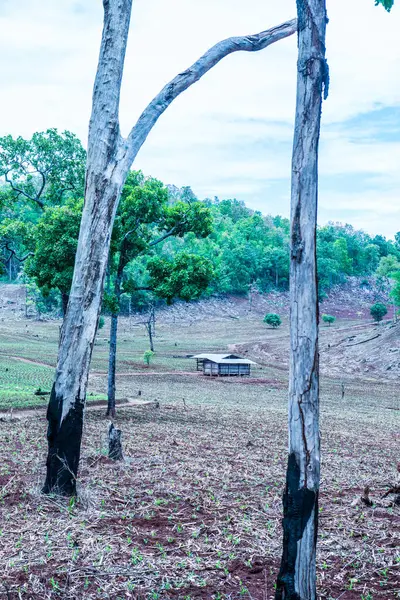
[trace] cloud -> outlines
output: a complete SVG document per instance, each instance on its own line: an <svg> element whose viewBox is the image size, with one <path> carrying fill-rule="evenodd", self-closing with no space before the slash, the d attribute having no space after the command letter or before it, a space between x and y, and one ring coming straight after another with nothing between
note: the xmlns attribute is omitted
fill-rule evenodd
<svg viewBox="0 0 400 600"><path fill-rule="evenodd" d="M160 119L138 157L136 166L169 183L192 186L199 196L240 197L258 210L288 214L291 150L296 88L296 40L293 36L259 53L238 53L227 58L176 101ZM373 0L336 0L330 3L327 50L331 73L330 97L324 105L321 145L321 218L347 219L346 204L351 199L353 220L393 233L395 223L385 216L396 199L399 185L400 141L400 78L396 77L400 60L400 46L397 41L400 22L400 9L396 6L390 15L375 6ZM0 3L2 107L0 134L27 135L53 126L74 131L85 141L91 106L91 97L100 41L102 21L101 3L97 0L4 0ZM165 83L188 66L213 44L225 37L256 32L293 17L296 11L296 0L281 0L277 2L230 0L134 0L121 101L121 124L123 133L127 133L146 105ZM382 214L372 208L378 198L384 208Z"/></svg>

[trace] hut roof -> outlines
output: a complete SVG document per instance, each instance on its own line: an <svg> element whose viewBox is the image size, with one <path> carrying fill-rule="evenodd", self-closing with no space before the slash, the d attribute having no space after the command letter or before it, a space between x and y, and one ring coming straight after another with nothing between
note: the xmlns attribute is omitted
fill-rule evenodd
<svg viewBox="0 0 400 600"><path fill-rule="evenodd" d="M203 354L195 355L191 358L198 359L221 360L229 358L234 359L238 359L241 357L231 354L221 354L205 353Z"/></svg>
<svg viewBox="0 0 400 600"><path fill-rule="evenodd" d="M220 364L242 364L255 365L258 364L248 359L244 359L238 356L230 354L200 354L192 357L198 359L208 360L215 363Z"/></svg>

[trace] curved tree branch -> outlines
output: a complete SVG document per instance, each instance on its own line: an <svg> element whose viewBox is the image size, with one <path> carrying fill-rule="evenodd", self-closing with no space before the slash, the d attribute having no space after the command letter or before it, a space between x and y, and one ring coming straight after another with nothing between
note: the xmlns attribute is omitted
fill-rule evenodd
<svg viewBox="0 0 400 600"><path fill-rule="evenodd" d="M36 202L43 210L44 206L44 202L40 200L40 195L35 197L30 195L22 189L15 186L12 180L11 181L8 177L9 170L5 175L5 181L11 186L12 190L18 193L19 196L21 194L33 202ZM43 191L42 189L40 193Z"/></svg>
<svg viewBox="0 0 400 600"><path fill-rule="evenodd" d="M6 243L5 247L10 253L10 259L12 255L13 256L14 256L18 262L25 262L30 256L34 256L34 252L31 251L26 254L25 256L19 257L14 249L9 246L9 243Z"/></svg>
<svg viewBox="0 0 400 600"><path fill-rule="evenodd" d="M6 242L2 247L1 249L5 249L10 253L7 259L5 260L9 261L13 255L15 257L17 261L22 262L23 262L29 258L30 256L34 256L34 253L30 251L25 256L21 257L19 257L14 249L10 247L10 242Z"/></svg>
<svg viewBox="0 0 400 600"><path fill-rule="evenodd" d="M41 175L42 179L42 182L39 191L36 196L36 201L40 200L40 198L44 190L46 183L46 179L45 175L41 170L37 170L37 172ZM42 202L42 207L44 207L44 205Z"/></svg>
<svg viewBox="0 0 400 600"><path fill-rule="evenodd" d="M177 225L176 225L164 234L158 238L149 243L149 247L152 247L160 243L173 235L177 227Z"/></svg>
<svg viewBox="0 0 400 600"><path fill-rule="evenodd" d="M254 52L259 51L278 41L294 34L297 30L297 19L293 19L282 24L257 34L239 37L232 37L218 43L209 50L188 69L178 75L164 87L145 109L132 129L127 139L121 142L126 147L125 154L126 167L129 169L136 156L151 130L159 118L173 101L177 97L195 83L213 67L228 55L238 51Z"/></svg>

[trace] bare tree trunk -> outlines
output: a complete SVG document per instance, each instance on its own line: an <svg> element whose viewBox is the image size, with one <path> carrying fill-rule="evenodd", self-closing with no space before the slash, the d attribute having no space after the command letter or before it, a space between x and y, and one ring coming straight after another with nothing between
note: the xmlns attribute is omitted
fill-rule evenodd
<svg viewBox="0 0 400 600"><path fill-rule="evenodd" d="M156 337L156 313L155 304L153 304L152 307L151 311L152 319L153 332L153 336Z"/></svg>
<svg viewBox="0 0 400 600"><path fill-rule="evenodd" d="M105 288L107 293L110 294L111 290L111 275L110 260L110 256L109 256L106 269L106 283Z"/></svg>
<svg viewBox="0 0 400 600"><path fill-rule="evenodd" d="M153 313L151 310L148 320L145 324L146 329L148 333L150 349L153 353L155 350L154 351L153 331Z"/></svg>
<svg viewBox="0 0 400 600"><path fill-rule="evenodd" d="M289 452L285 492L283 502L284 513L283 526L283 552L280 572L278 577L276 595L276 600L316 600L316 549L318 518L318 499L320 478L319 389L318 313L317 294L316 249L317 200L318 194L318 150L323 87L327 95L328 73L325 52L326 11L325 0L297 0L299 47L297 101L292 170L290 301L291 311L290 321L291 328L289 403Z"/></svg>
<svg viewBox="0 0 400 600"><path fill-rule="evenodd" d="M196 82L225 56L237 51L258 51L277 41L293 34L297 28L295 20L252 36L230 38L217 44L188 69L181 73L162 89L144 111L126 139L121 138L119 126L119 99L132 5L132 0L104 0L104 22L98 67L94 88L92 112L89 129L85 193L85 199L69 303L61 337L55 379L47 412L48 426L48 442L47 475L43 490L45 493L56 492L68 495L76 494L76 482L80 453L84 408L91 356L101 307L101 299L109 251L112 228L121 193L128 171L152 128L174 99Z"/></svg>
<svg viewBox="0 0 400 600"><path fill-rule="evenodd" d="M69 299L69 295L65 293L61 293L62 307L62 313L64 318L67 312L68 303Z"/></svg>
<svg viewBox="0 0 400 600"><path fill-rule="evenodd" d="M108 402L106 415L115 418L116 414L116 360L117 342L118 320L118 314L112 314L111 317L110 338L109 353L108 384Z"/></svg>
<svg viewBox="0 0 400 600"><path fill-rule="evenodd" d="M130 19L132 0L104 0L104 24L98 69L94 87L92 116L90 121L85 192L85 203L82 218L69 304L63 327L55 378L47 412L48 426L48 441L47 474L43 492L56 492L66 495L74 495L76 491L76 481L80 455L84 408L90 363L101 306L101 298L108 256L112 228L118 203L127 172L121 165L122 152L118 116L120 90Z"/></svg>
<svg viewBox="0 0 400 600"><path fill-rule="evenodd" d="M118 320L119 312L116 312L111 315L110 342L109 353L108 387L108 403L106 415L115 418L116 414L115 404L116 380L116 360L117 342ZM123 250L121 251L118 268L115 282L114 291L115 298L119 306L122 291L121 287L124 267Z"/></svg>
<svg viewBox="0 0 400 600"><path fill-rule="evenodd" d="M149 342L150 346L150 350L153 352L155 351L153 338L152 325L152 324L149 320L148 326Z"/></svg>

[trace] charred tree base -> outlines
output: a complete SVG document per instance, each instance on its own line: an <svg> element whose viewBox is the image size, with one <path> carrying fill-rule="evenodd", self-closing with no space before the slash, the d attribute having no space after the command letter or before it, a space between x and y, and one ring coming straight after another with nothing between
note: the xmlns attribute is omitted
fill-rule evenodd
<svg viewBox="0 0 400 600"><path fill-rule="evenodd" d="M298 577L296 570L299 566L297 561L298 547L298 542L302 539L304 531L310 519L314 517L314 548L316 548L318 519L318 493L304 487L299 488L300 478L300 468L294 454L290 454L288 460L286 483L283 499L283 551L280 570L277 581L275 600L313 600L301 596L296 589L296 581ZM310 570L315 570L315 564L310 566Z"/></svg>
<svg viewBox="0 0 400 600"><path fill-rule="evenodd" d="M109 427L108 433L109 441L109 458L115 461L123 460L123 457L121 439L122 431L114 427L112 422Z"/></svg>
<svg viewBox="0 0 400 600"><path fill-rule="evenodd" d="M84 404L82 400L77 398L66 416L61 421L63 399L56 396L54 384L53 386L47 411L48 428L47 435L48 444L47 471L45 483L41 491L45 494L52 493L70 497L76 495L76 483L80 454L83 425L83 412Z"/></svg>

